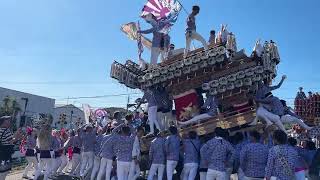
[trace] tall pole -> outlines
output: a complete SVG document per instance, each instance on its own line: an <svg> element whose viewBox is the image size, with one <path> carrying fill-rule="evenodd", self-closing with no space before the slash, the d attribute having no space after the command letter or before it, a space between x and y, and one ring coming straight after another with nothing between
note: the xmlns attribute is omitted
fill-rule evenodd
<svg viewBox="0 0 320 180"><path fill-rule="evenodd" d="M128 114L129 109L130 95L128 93L127 102L127 107L126 110Z"/></svg>
<svg viewBox="0 0 320 180"><path fill-rule="evenodd" d="M73 110L71 110L70 124L70 127L73 128L73 120L72 122L73 114Z"/></svg>
<svg viewBox="0 0 320 180"><path fill-rule="evenodd" d="M22 98L20 99L25 101L24 109L23 116L25 116L28 104L28 100L30 99L27 98Z"/></svg>
<svg viewBox="0 0 320 180"><path fill-rule="evenodd" d="M20 126L20 127L25 126L27 122L25 121L27 120L26 117L26 113L29 99L27 98L21 98L21 100L25 101L24 107L24 111L22 116L23 118L20 117L20 123L21 123L22 118L24 122L23 121L23 125L20 124Z"/></svg>

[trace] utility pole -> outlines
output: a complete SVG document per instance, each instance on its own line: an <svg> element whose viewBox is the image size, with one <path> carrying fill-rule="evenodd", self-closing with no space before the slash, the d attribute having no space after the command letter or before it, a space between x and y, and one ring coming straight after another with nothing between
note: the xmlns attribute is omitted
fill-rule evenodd
<svg viewBox="0 0 320 180"><path fill-rule="evenodd" d="M71 111L70 124L71 128L75 127L74 126L72 119L73 117L73 113L74 113L72 109Z"/></svg>
<svg viewBox="0 0 320 180"><path fill-rule="evenodd" d="M26 119L26 113L29 99L27 98L21 98L21 100L25 101L24 107L24 111L22 116L20 118L20 127L24 127L26 125L26 121L27 117Z"/></svg>
<svg viewBox="0 0 320 180"><path fill-rule="evenodd" d="M128 114L129 109L130 95L128 93L127 102L127 107L126 110Z"/></svg>

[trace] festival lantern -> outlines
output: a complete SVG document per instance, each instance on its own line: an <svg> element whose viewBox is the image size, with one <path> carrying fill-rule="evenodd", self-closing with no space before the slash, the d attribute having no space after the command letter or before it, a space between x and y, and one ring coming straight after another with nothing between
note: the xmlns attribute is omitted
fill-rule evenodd
<svg viewBox="0 0 320 180"><path fill-rule="evenodd" d="M222 85L218 87L218 91L219 93L223 93L226 92L226 86L224 85Z"/></svg>
<svg viewBox="0 0 320 180"><path fill-rule="evenodd" d="M181 77L182 73L183 72L179 69L177 69L174 73L175 77Z"/></svg>
<svg viewBox="0 0 320 180"><path fill-rule="evenodd" d="M245 75L244 71L240 71L237 73L237 77L238 81L239 79L243 79L245 76Z"/></svg>
<svg viewBox="0 0 320 180"><path fill-rule="evenodd" d="M192 63L195 64L199 63L201 60L199 57L195 56L193 56L192 59Z"/></svg>
<svg viewBox="0 0 320 180"><path fill-rule="evenodd" d="M209 82L210 86L210 87L215 88L217 88L219 85L219 81L218 80L214 80Z"/></svg>
<svg viewBox="0 0 320 180"><path fill-rule="evenodd" d="M166 82L167 80L167 76L165 75L161 75L160 78L161 83L162 82Z"/></svg>
<svg viewBox="0 0 320 180"><path fill-rule="evenodd" d="M206 91L210 90L210 84L208 83L204 83L202 84L202 88L205 92Z"/></svg>
<svg viewBox="0 0 320 180"><path fill-rule="evenodd" d="M206 60L203 60L201 61L199 66L201 67L199 68L206 68L208 65Z"/></svg>
<svg viewBox="0 0 320 180"><path fill-rule="evenodd" d="M218 94L217 88L212 88L211 90L210 88L209 94L214 96Z"/></svg>
<svg viewBox="0 0 320 180"><path fill-rule="evenodd" d="M232 75L228 75L227 78L229 82L233 82L236 81L236 74L230 74Z"/></svg>
<svg viewBox="0 0 320 180"><path fill-rule="evenodd" d="M189 74L191 71L191 67L190 66L186 66L184 67L182 72L184 73L182 74Z"/></svg>
<svg viewBox="0 0 320 180"><path fill-rule="evenodd" d="M250 77L254 75L254 70L251 68L245 70L245 75L248 77Z"/></svg>
<svg viewBox="0 0 320 180"><path fill-rule="evenodd" d="M174 73L172 72L168 72L167 78L169 79L169 80L174 78Z"/></svg>
<svg viewBox="0 0 320 180"><path fill-rule="evenodd" d="M213 57L212 57L208 59L208 64L212 66L216 63L216 59Z"/></svg>
<svg viewBox="0 0 320 180"><path fill-rule="evenodd" d="M265 71L264 70L262 66L258 66L254 68L255 73L257 74L261 74Z"/></svg>
<svg viewBox="0 0 320 180"><path fill-rule="evenodd" d="M179 61L175 63L176 68L179 69L183 68L184 66L184 65L183 61Z"/></svg>
<svg viewBox="0 0 320 180"><path fill-rule="evenodd" d="M210 55L208 56L212 58L217 56L218 54L218 52L214 49L212 50L208 53Z"/></svg>
<svg viewBox="0 0 320 180"><path fill-rule="evenodd" d="M219 84L222 85L227 85L228 81L226 77L221 77L219 80Z"/></svg>
<svg viewBox="0 0 320 180"><path fill-rule="evenodd" d="M187 66L192 65L192 60L189 56L188 58L184 59L184 64Z"/></svg>
<svg viewBox="0 0 320 180"><path fill-rule="evenodd" d="M221 55L217 57L216 60L217 63L222 63L224 60L225 59L223 55Z"/></svg>
<svg viewBox="0 0 320 180"><path fill-rule="evenodd" d="M198 64L193 64L191 67L191 71L195 72L195 70L196 72L199 68Z"/></svg>
<svg viewBox="0 0 320 180"><path fill-rule="evenodd" d="M163 75L168 73L168 68L166 67L164 67L160 69L160 74L162 74Z"/></svg>
<svg viewBox="0 0 320 180"><path fill-rule="evenodd" d="M226 87L228 91L229 90L233 90L235 88L234 83L230 82L231 83L228 83Z"/></svg>

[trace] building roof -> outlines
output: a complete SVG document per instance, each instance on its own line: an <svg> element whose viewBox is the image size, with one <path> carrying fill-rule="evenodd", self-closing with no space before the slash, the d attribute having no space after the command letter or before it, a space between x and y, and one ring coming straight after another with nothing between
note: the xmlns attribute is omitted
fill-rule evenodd
<svg viewBox="0 0 320 180"><path fill-rule="evenodd" d="M0 91L2 88L2 90L11 91L18 93L25 94L32 96L37 96L38 97L45 98L53 100L55 100L55 99L48 97L37 95L33 94L20 91L15 90L2 87L0 87Z"/></svg>
<svg viewBox="0 0 320 180"><path fill-rule="evenodd" d="M72 104L66 104L68 105L64 104L55 104L55 105L54 109L63 108L75 108L81 110L79 111L83 111L81 108L77 107Z"/></svg>

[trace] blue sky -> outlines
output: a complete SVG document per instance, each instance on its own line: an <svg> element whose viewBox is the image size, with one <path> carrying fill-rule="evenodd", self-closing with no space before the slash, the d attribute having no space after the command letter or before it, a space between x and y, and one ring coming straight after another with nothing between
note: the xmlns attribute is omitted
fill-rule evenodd
<svg viewBox="0 0 320 180"><path fill-rule="evenodd" d="M138 21L140 11L146 0L124 0L120 1L92 0L1 0L0 5L0 86L17 90L55 98L58 103L67 103L66 97L92 96L133 93L138 92L126 88L109 78L110 65L114 59L123 62L127 59L136 59L137 55L136 43L127 39L119 30L120 25L132 21ZM281 89L275 93L280 97L290 100L294 97L299 86L304 86L306 91L319 91L318 83L320 79L319 67L320 34L320 0L241 0L180 0L187 10L191 9L192 5L197 4L202 8L197 20L198 31L207 39L210 29L218 29L221 23L228 24L229 30L235 33L237 38L238 48L244 48L250 54L256 39L268 40L272 39L277 42L282 60L279 66L277 82L282 74L286 74L288 78ZM127 100L127 96L117 96L92 99L77 99L67 101L79 105L83 103L88 103L95 107L108 106L124 106ZM184 33L186 13L182 11L176 24L171 31L172 42L178 47L184 47ZM143 28L148 28L147 24L140 19ZM132 100L140 95L131 95ZM145 58L148 59L148 53L144 53Z"/></svg>

